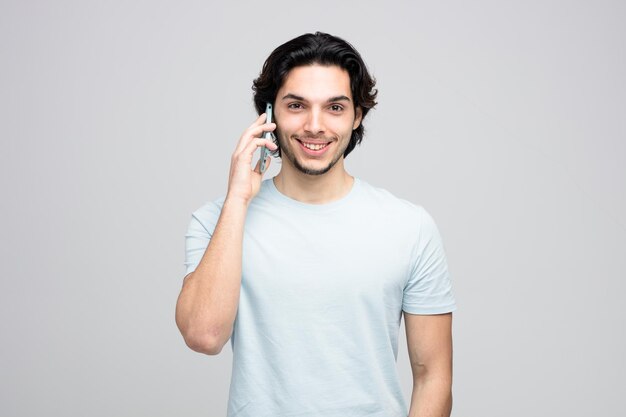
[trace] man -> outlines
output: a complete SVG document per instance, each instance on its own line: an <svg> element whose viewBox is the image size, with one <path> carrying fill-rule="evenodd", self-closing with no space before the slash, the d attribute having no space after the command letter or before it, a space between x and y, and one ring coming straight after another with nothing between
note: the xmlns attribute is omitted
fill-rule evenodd
<svg viewBox="0 0 626 417"><path fill-rule="evenodd" d="M357 51L342 39L318 32L300 36L280 46L269 56L253 86L258 118L242 135L232 157L227 196L194 211L186 238L187 272L176 310L176 322L188 346L195 351L216 356L230 339L233 352L233 367L227 416L338 416L431 416L449 416L451 409L452 357L451 312L456 309L441 239L434 221L426 211L346 173L343 160L362 138L364 117L375 104L374 82ZM396 367L398 333L403 311L414 384L409 412L402 394ZM264 145L283 159L280 171L274 178L263 180L258 163L251 169L254 150ZM276 123L265 123L265 102L273 103ZM261 138L264 132L275 132L277 143Z"/></svg>

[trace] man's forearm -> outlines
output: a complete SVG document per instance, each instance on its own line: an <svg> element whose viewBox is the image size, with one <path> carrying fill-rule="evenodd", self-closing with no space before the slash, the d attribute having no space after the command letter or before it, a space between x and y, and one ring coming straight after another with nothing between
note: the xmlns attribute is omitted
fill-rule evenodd
<svg viewBox="0 0 626 417"><path fill-rule="evenodd" d="M452 406L451 380L448 378L441 378L434 377L430 378L426 378L414 382L409 413L408 417L450 417Z"/></svg>

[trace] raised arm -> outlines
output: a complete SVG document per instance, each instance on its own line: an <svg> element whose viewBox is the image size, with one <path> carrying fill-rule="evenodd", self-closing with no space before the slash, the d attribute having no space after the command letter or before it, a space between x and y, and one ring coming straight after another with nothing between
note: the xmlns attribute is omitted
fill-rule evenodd
<svg viewBox="0 0 626 417"><path fill-rule="evenodd" d="M276 124L264 124L266 114L262 114L243 134L232 157L229 179L228 192L213 234L206 250L197 268L185 277L182 288L176 304L176 323L186 343L192 350L211 355L218 354L231 336L238 306L241 282L243 231L248 206L253 198L259 192L262 175L259 171L259 163L253 171L251 165L254 152L257 147L265 145L271 150L276 149L276 145L270 141L259 138L263 131L273 131Z"/></svg>
<svg viewBox="0 0 626 417"><path fill-rule="evenodd" d="M419 315L411 314L404 312L409 357L413 376L413 387L410 408L409 417L449 417L452 409L452 336L451 331L452 313L432 315Z"/></svg>

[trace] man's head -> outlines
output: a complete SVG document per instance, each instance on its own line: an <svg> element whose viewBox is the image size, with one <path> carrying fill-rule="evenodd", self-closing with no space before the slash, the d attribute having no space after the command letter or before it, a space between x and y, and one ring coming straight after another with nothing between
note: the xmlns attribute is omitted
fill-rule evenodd
<svg viewBox="0 0 626 417"><path fill-rule="evenodd" d="M332 167L337 158L346 157L362 139L364 131L362 121L368 112L376 103L375 81L370 75L359 53L347 42L339 38L323 33L317 32L300 36L276 48L265 61L261 73L253 84L255 106L258 113L263 113L267 102L273 103L277 126L276 132L280 139L277 143L279 156L285 155L300 171L312 174L322 174ZM323 141L336 142L342 152L333 158L329 166L323 168L317 167L313 168L300 166L294 152L298 149L289 149L284 141L290 138L302 140L302 135L307 139L309 148L318 148ZM309 120L305 126L303 122L300 129L286 130L290 123L293 127L298 120L303 121L305 111ZM348 124L350 128L347 140L343 143L343 132ZM306 155L316 160L315 149ZM328 111L322 111L322 103L327 103ZM327 90L330 97L325 97L322 90ZM350 124L346 121L346 117L352 117ZM277 96L280 91L281 97Z"/></svg>

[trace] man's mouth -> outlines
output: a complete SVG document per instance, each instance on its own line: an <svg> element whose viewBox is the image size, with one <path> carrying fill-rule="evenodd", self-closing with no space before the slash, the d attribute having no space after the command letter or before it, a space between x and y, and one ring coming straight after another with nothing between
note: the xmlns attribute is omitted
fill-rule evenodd
<svg viewBox="0 0 626 417"><path fill-rule="evenodd" d="M302 144L302 146L306 148L314 151L318 151L323 149L327 147L331 142L309 142L305 140L297 139L296 140Z"/></svg>
<svg viewBox="0 0 626 417"><path fill-rule="evenodd" d="M323 138L308 138L304 137L304 138L295 136L297 137L293 138L296 140L305 148L312 151L320 151L322 150L332 143L332 141L326 140Z"/></svg>

